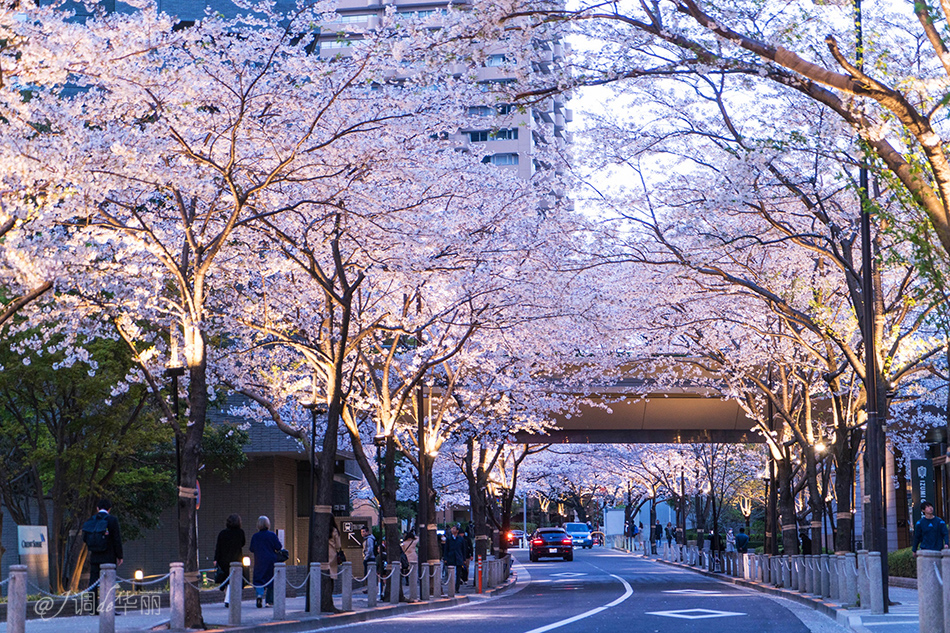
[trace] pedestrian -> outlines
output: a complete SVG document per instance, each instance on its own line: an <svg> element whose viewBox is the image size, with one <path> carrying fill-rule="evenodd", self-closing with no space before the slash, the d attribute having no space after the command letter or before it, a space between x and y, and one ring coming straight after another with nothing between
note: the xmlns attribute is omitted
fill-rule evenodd
<svg viewBox="0 0 950 633"><path fill-rule="evenodd" d="M265 599L267 606L273 606L274 594L272 579L274 572L274 566L277 561L277 556L283 547L277 535L270 530L270 522L268 516L259 516L257 524L257 532L252 536L249 548L254 557L253 582L257 596L256 603L257 608L263 608Z"/></svg>
<svg viewBox="0 0 950 633"><path fill-rule="evenodd" d="M672 547L672 544L674 539L675 531L673 527L671 522L668 522L665 528L665 535L668 543L668 547Z"/></svg>
<svg viewBox="0 0 950 633"><path fill-rule="evenodd" d="M343 551L340 532L336 524L335 519L331 518L330 529L330 537L328 543L328 551L329 573L331 580L337 579L339 564L346 561Z"/></svg>
<svg viewBox="0 0 950 633"><path fill-rule="evenodd" d="M732 528L728 528L726 536L726 542L725 551L728 553L736 552L736 536L735 536Z"/></svg>
<svg viewBox="0 0 950 633"><path fill-rule="evenodd" d="M801 554L805 554L810 555L812 552L812 541L806 529L800 530Z"/></svg>
<svg viewBox="0 0 950 633"><path fill-rule="evenodd" d="M644 533L644 527L642 521L638 523L635 548L641 550L646 555L646 550L644 544L646 537Z"/></svg>
<svg viewBox="0 0 950 633"><path fill-rule="evenodd" d="M652 538L654 549L654 554L658 554L660 550L663 536L663 529L661 523L659 519L657 519L653 529L653 533Z"/></svg>
<svg viewBox="0 0 950 633"><path fill-rule="evenodd" d="M410 530L404 534L401 546L402 553L401 557L401 561L406 584L409 585L409 574L412 566L418 564L418 554L417 552L418 538L415 534L415 532Z"/></svg>
<svg viewBox="0 0 950 633"><path fill-rule="evenodd" d="M96 613L99 598L98 583L101 572L101 564L113 564L117 567L123 563L123 550L121 534L118 519L109 513L113 505L108 498L102 498L96 503L97 513L83 525L83 538L89 552L90 572L90 585L93 589L93 608Z"/></svg>
<svg viewBox="0 0 950 633"><path fill-rule="evenodd" d="M469 567L474 554L474 549L471 532L472 528L471 522L469 523L463 535L463 543L465 547L465 562L462 569L462 583L467 583L469 576ZM473 585L474 587L476 582L473 578Z"/></svg>
<svg viewBox="0 0 950 633"><path fill-rule="evenodd" d="M364 525L361 529L361 535L363 539L362 547L362 551L364 570L364 574L367 573L371 566L374 566L376 562L376 552L377 554L376 540L369 527ZM368 594L368 588L363 591Z"/></svg>
<svg viewBox="0 0 950 633"><path fill-rule="evenodd" d="M749 536L745 532L745 528L740 526L739 530L739 534L736 536L735 540L736 552L743 554L748 553L748 548Z"/></svg>
<svg viewBox="0 0 950 633"><path fill-rule="evenodd" d="M237 514L231 514L226 520L226 527L217 535L213 564L215 568L215 575L214 582L219 585L219 590L223 592L226 590L230 572L230 565L234 562L241 563L243 556L243 548L246 543L246 538L243 530L241 517ZM228 597L225 593L224 605L228 607Z"/></svg>
<svg viewBox="0 0 950 633"><path fill-rule="evenodd" d="M450 533L446 538L445 545L443 549L443 561L446 566L453 566L456 568L455 583L455 590L457 594L460 590L462 579L462 569L465 565L465 558L466 550L464 542L464 538L460 533L458 523L450 528Z"/></svg>
<svg viewBox="0 0 950 633"><path fill-rule="evenodd" d="M934 515L934 505L928 501L921 501L920 509L923 515L914 528L914 535L912 549L916 556L917 549L933 550L937 551L950 547L950 537L948 537L948 527L944 520Z"/></svg>

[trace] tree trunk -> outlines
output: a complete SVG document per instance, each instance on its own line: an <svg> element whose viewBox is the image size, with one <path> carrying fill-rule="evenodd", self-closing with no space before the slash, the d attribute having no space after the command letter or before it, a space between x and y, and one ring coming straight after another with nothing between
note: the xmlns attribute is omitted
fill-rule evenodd
<svg viewBox="0 0 950 633"><path fill-rule="evenodd" d="M854 523L852 511L852 499L855 476L855 463L853 445L860 442L861 431L857 429L850 431L842 424L836 429L835 450L835 488L837 503L835 542L835 552L850 552Z"/></svg>
<svg viewBox="0 0 950 633"><path fill-rule="evenodd" d="M192 583L196 581L199 568L197 541L197 502L196 495L198 471L201 457L200 453L208 402L207 389L207 361L204 352L203 334L199 328L193 328L195 339L195 356L189 361L189 405L188 424L181 446L181 486L178 497L178 508L179 512L178 529L179 559L184 565L185 579L185 623L188 628L204 628L203 619L198 590Z"/></svg>
<svg viewBox="0 0 950 633"><path fill-rule="evenodd" d="M338 441L339 424L343 406L340 390L331 388L328 408L327 425L317 466L316 479L315 504L316 508L313 532L310 536L315 562L321 563L321 569L329 570L329 554L328 550L332 517L332 501L334 470ZM332 596L333 583L321 582L321 611L331 612L336 611Z"/></svg>
<svg viewBox="0 0 950 633"><path fill-rule="evenodd" d="M798 528L794 502L792 472L790 458L786 456L780 460L776 460L776 481L779 491L779 510L781 517L782 541L785 555L795 555L799 554Z"/></svg>

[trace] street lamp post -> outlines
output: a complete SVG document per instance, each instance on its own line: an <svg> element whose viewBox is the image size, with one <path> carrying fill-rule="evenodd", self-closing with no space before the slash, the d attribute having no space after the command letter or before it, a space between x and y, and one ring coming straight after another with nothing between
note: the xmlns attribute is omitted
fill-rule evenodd
<svg viewBox="0 0 950 633"><path fill-rule="evenodd" d="M385 535L383 502L385 481L382 462L382 448L386 445L388 438L386 434L377 433L374 439L374 444L376 448L376 456L377 478L380 495L378 501L378 514L379 538L381 543L385 542L386 535ZM382 554L382 545L379 546L380 555L376 557L377 574L377 578L382 578L384 566Z"/></svg>
<svg viewBox="0 0 950 633"><path fill-rule="evenodd" d="M315 501L314 497L315 491L315 446L316 424L317 416L320 411L320 403L314 401L301 405L306 409L310 411L311 419L309 461L310 472L309 473L309 493L308 498L309 502L308 541L308 552L307 556L308 564L315 562L314 540L313 537L315 526ZM308 589L306 593L306 611L311 612L309 584L310 580L308 575L307 584Z"/></svg>
<svg viewBox="0 0 950 633"><path fill-rule="evenodd" d="M866 161L862 160L859 171L859 180L861 211L862 283L864 327L865 379L867 424L865 441L867 450L868 474L866 478L866 486L869 499L869 524L871 528L871 545L870 550L880 552L882 567L882 581L884 612L888 613L888 585L887 538L884 512L883 457L885 441L878 409L878 398L875 335L875 319L872 252L868 173ZM853 0L856 43L856 66L863 73L864 61L863 30L861 0Z"/></svg>
<svg viewBox="0 0 950 633"><path fill-rule="evenodd" d="M171 379L172 387L172 405L176 426L178 425L180 417L179 404L179 386L178 379L185 374L185 368L179 364L177 354L177 346L173 345L172 350L172 355L169 366L165 369L165 375ZM175 428L176 480L176 487L179 489L175 496L180 495L181 481L181 459L180 436L179 430ZM181 506L179 502L177 505L179 518L181 513Z"/></svg>

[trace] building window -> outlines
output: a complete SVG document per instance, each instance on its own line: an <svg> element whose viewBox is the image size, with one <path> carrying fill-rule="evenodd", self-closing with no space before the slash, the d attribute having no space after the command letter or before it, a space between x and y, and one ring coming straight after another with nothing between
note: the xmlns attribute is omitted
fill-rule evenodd
<svg viewBox="0 0 950 633"><path fill-rule="evenodd" d="M518 128L504 128L494 131L491 135L491 140L518 140Z"/></svg>
<svg viewBox="0 0 950 633"><path fill-rule="evenodd" d="M516 153L502 153L486 156L482 160L483 163L490 164L497 166L515 166L519 164L519 155Z"/></svg>
<svg viewBox="0 0 950 633"><path fill-rule="evenodd" d="M508 104L500 104L495 106L495 110L498 115L507 115L513 113L515 110L515 106Z"/></svg>
<svg viewBox="0 0 950 633"><path fill-rule="evenodd" d="M473 131L465 132L469 137L470 142L486 142L489 140L490 134L489 130L477 130Z"/></svg>
<svg viewBox="0 0 950 633"><path fill-rule="evenodd" d="M468 116L484 117L491 116L495 113L494 109L488 106L470 106L468 109Z"/></svg>

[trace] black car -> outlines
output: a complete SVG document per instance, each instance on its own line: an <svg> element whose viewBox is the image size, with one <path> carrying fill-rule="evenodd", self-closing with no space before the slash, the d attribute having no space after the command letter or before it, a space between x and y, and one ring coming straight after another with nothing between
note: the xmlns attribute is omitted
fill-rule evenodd
<svg viewBox="0 0 950 633"><path fill-rule="evenodd" d="M573 561L573 542L571 536L562 528L539 528L531 535L529 555L531 562L536 562L543 557L559 557L567 561Z"/></svg>

